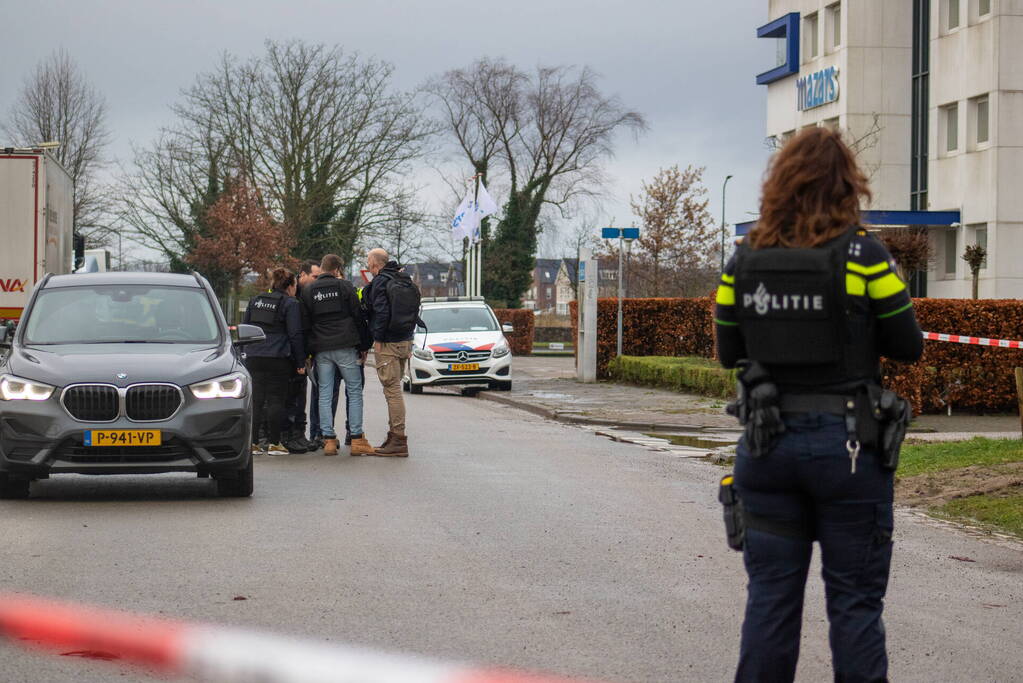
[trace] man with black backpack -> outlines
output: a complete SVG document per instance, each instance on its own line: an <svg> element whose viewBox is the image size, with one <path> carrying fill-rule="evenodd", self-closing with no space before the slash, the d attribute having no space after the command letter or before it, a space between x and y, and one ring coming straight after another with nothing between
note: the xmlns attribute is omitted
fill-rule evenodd
<svg viewBox="0 0 1023 683"><path fill-rule="evenodd" d="M376 456L409 457L405 429L405 410L402 392L402 381L410 356L415 327L419 318L420 294L416 286L395 260L390 260L386 251L378 248L370 251L367 256L367 267L374 277L363 291L363 308L367 316L374 347L376 368L388 408L389 430L386 442L374 450Z"/></svg>

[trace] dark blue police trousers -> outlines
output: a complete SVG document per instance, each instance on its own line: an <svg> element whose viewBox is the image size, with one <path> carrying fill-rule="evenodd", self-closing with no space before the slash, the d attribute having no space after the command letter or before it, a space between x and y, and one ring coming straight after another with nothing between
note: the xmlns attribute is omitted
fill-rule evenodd
<svg viewBox="0 0 1023 683"><path fill-rule="evenodd" d="M887 658L882 613L891 560L893 520L893 472L881 469L876 451L864 449L860 452L855 473L851 473L845 423L841 416L818 413L785 416L786 431L767 455L754 459L740 441L734 474L737 491L750 518L745 535L744 560L749 579L747 601L736 681L793 682L797 665L805 586L815 538L820 544L835 682L887 681ZM807 533L778 533L788 528L802 527Z"/></svg>

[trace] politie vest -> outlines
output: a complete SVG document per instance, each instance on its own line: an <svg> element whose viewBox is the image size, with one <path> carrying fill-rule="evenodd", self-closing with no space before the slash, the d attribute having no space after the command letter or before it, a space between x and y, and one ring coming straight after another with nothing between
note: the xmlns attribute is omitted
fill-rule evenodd
<svg viewBox="0 0 1023 683"><path fill-rule="evenodd" d="M775 380L781 384L815 386L840 383L877 375L877 358L871 317L868 309L855 310L851 298L846 292L846 259L855 229L818 248L774 248L754 249L740 243L736 253L735 290L737 320L746 343L749 359L765 363Z"/></svg>
<svg viewBox="0 0 1023 683"><path fill-rule="evenodd" d="M342 290L339 280L331 278L322 278L316 280L311 286L312 314L314 318L323 319L353 317L346 301L343 300Z"/></svg>
<svg viewBox="0 0 1023 683"><path fill-rule="evenodd" d="M259 294L253 301L250 316L250 322L260 327L267 334L284 332L284 323L280 313L285 298L283 293L278 291Z"/></svg>
<svg viewBox="0 0 1023 683"><path fill-rule="evenodd" d="M384 286L389 305L390 315L386 329L390 335L402 337L411 336L418 320L421 303L420 292L414 283L408 278L396 278L386 273L381 274L385 280Z"/></svg>

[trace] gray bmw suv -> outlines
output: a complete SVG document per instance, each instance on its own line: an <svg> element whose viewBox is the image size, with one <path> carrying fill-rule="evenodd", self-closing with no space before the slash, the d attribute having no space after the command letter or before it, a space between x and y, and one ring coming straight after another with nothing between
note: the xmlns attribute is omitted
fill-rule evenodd
<svg viewBox="0 0 1023 683"><path fill-rule="evenodd" d="M238 346L264 338L259 327L240 325L233 339L209 283L201 276L155 273L95 273L45 277L35 288L16 331L0 331L0 498L27 498L31 481L62 473L111 474L190 472L214 479L221 496L250 496L253 490L250 379L240 360Z"/></svg>

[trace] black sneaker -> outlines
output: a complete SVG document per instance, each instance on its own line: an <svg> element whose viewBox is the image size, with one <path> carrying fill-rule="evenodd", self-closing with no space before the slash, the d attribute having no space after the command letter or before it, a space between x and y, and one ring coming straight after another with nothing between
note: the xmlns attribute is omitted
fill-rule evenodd
<svg viewBox="0 0 1023 683"><path fill-rule="evenodd" d="M310 440L310 447L309 452L317 451L322 450L324 446L324 442L322 436L317 436Z"/></svg>
<svg viewBox="0 0 1023 683"><path fill-rule="evenodd" d="M290 454L300 454L308 452L308 447L303 443L298 440L297 436L283 441L284 446Z"/></svg>
<svg viewBox="0 0 1023 683"><path fill-rule="evenodd" d="M295 443L305 449L306 452L313 450L316 450L315 446L312 441L305 438L304 435L301 434L293 439Z"/></svg>
<svg viewBox="0 0 1023 683"><path fill-rule="evenodd" d="M345 438L344 441L344 445L349 446L351 445L352 441L352 436L350 432L346 430Z"/></svg>

